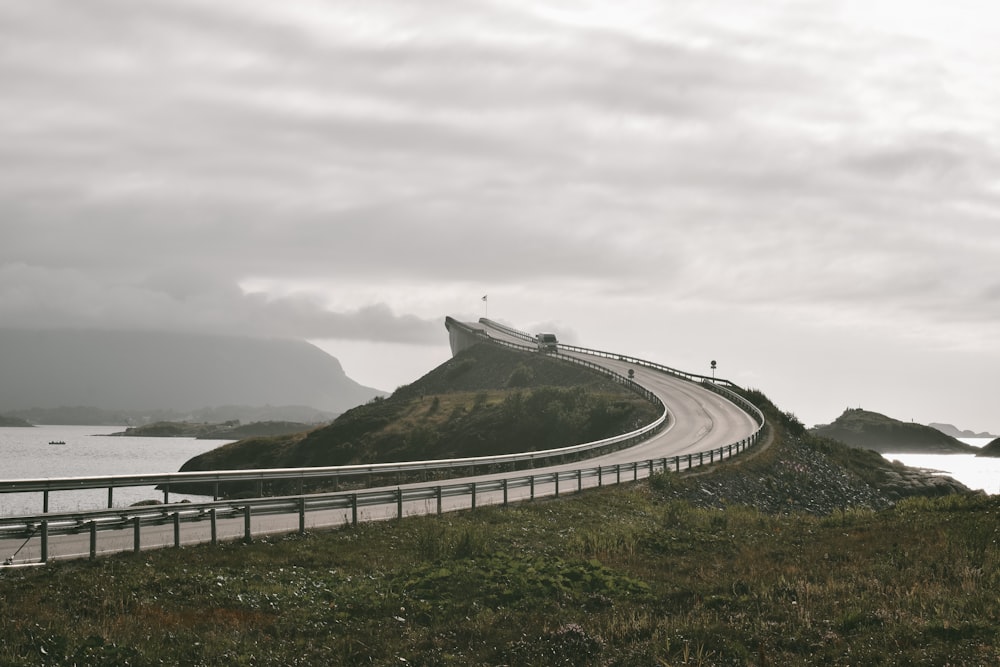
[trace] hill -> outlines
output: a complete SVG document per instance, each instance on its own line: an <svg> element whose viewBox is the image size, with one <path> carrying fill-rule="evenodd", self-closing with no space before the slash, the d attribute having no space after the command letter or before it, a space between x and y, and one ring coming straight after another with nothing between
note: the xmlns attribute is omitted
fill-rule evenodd
<svg viewBox="0 0 1000 667"><path fill-rule="evenodd" d="M990 457L1000 457L1000 438L997 438L986 445L977 452L977 456Z"/></svg>
<svg viewBox="0 0 1000 667"><path fill-rule="evenodd" d="M34 425L25 420L17 417L12 417L0 415L0 427L31 427Z"/></svg>
<svg viewBox="0 0 1000 667"><path fill-rule="evenodd" d="M201 439L231 440L260 436L283 435L305 431L315 427L315 425L296 422L278 421L253 422L248 424L240 424L237 419L229 422L212 423L174 422L173 421L157 422L135 427L129 427L124 432L110 434L114 436L131 437L191 437Z"/></svg>
<svg viewBox="0 0 1000 667"><path fill-rule="evenodd" d="M55 409L64 406L83 406L106 411L137 411L168 410L188 412L209 406L230 405L257 406L305 406L337 414L383 393L361 385L347 377L338 360L304 341L172 333L72 330L27 331L0 328L0 409L9 415L34 408Z"/></svg>
<svg viewBox="0 0 1000 667"><path fill-rule="evenodd" d="M491 455L548 449L591 441L630 431L656 419L660 414L652 404L625 388L588 369L549 356L515 351L484 343L465 350L410 385L401 387L389 398L375 400L344 413L328 426L286 437L250 439L228 444L187 461L180 471L274 467L324 466Z"/></svg>
<svg viewBox="0 0 1000 667"><path fill-rule="evenodd" d="M973 453L979 450L933 428L918 424L899 421L878 413L859 409L848 409L831 424L814 427L811 431L816 435L837 440L853 447L873 450L882 453L919 453L936 454L959 453Z"/></svg>

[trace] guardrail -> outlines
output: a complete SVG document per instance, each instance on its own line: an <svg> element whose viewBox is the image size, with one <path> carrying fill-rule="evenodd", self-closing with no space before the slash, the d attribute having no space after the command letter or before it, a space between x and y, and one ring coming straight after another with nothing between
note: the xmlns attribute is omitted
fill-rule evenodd
<svg viewBox="0 0 1000 667"><path fill-rule="evenodd" d="M468 509L474 509L486 499L492 504L508 505L512 491L527 489L526 500L549 496L558 497L563 493L633 481L660 472L685 470L725 460L754 445L760 431L737 443L698 453L650 459L623 464L603 465L470 482L377 489L364 491L298 495L264 498L129 507L125 508L52 513L43 516L0 519L0 539L24 540L22 546L35 537L39 538L39 562L50 560L50 538L59 535L89 534L89 556L96 559L98 551L98 534L107 531L132 531L132 550L141 551L143 528L172 526L173 546L178 548L182 542L182 525L208 522L210 531L210 543L217 544L219 522L226 519L242 519L244 541L253 541L252 517L282 514L298 514L298 533L306 532L306 515L311 512L330 511L344 512L344 524L357 525L361 508L382 506L394 510L394 518L403 518L405 506L414 502L435 503L437 507L424 513L443 513L443 498L469 498ZM17 552L3 564L13 564ZM573 483L576 489L566 489L565 482Z"/></svg>

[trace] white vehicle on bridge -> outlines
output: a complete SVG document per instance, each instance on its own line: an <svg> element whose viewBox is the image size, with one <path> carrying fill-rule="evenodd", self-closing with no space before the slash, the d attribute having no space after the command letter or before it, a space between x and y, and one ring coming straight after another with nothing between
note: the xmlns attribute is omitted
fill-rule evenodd
<svg viewBox="0 0 1000 667"><path fill-rule="evenodd" d="M539 352L556 352L558 349L558 341L556 335L551 333L539 333L535 336Z"/></svg>

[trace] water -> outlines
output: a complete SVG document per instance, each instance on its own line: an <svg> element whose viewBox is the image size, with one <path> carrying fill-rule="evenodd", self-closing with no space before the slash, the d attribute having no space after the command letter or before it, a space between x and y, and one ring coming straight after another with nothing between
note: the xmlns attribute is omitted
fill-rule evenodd
<svg viewBox="0 0 1000 667"><path fill-rule="evenodd" d="M989 494L1000 494L1000 458L986 457L978 457L972 454L931 454L885 453L883 458L899 461L908 466L935 470L953 478L974 490L982 490ZM958 438L962 442L978 447L982 447L991 442L991 438Z"/></svg>
<svg viewBox="0 0 1000 667"><path fill-rule="evenodd" d="M53 477L98 476L177 472L181 465L192 457L220 446L233 440L200 440L192 438L111 437L107 434L124 431L124 426L60 426L27 428L0 427L0 479L32 479ZM91 489L75 491L50 493L49 511L69 511L104 507L107 503L107 489ZM0 516L42 512L42 493L0 494ZM155 499L162 500L164 494L151 487L115 488L113 495L114 507L124 507L140 500ZM170 493L171 500L204 500L204 497ZM66 445L49 445L50 441L64 441Z"/></svg>

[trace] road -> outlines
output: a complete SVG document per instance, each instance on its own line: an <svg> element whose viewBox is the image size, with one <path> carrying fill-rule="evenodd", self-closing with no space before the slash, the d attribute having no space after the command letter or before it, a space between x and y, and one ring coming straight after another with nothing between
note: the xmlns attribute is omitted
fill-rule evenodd
<svg viewBox="0 0 1000 667"><path fill-rule="evenodd" d="M636 382L655 393L663 402L669 414L668 426L651 438L635 446L590 459L529 471L517 471L447 480L441 484L480 484L490 480L523 477L531 472L543 477L553 472L608 467L603 477L581 477L577 482L562 480L559 493L569 493L603 484L642 478L649 474L648 467L632 467L633 462L677 456L717 449L748 438L759 426L746 412L717 394L697 384L660 371L622 361L575 351L564 355L585 359L626 376L632 370ZM78 534L49 536L48 557L54 559L88 557L91 548L89 531L83 530ZM251 516L251 531L254 536L294 532L300 527L297 514ZM19 551L13 563L36 563L41 557L41 541L37 536L30 539L0 539L0 559ZM134 533L130 530L97 532L96 554L129 551L134 548ZM142 549L174 546L176 538L173 522L166 520L162 526L144 526L140 540ZM305 515L305 530L327 529L351 523L352 518L348 511L311 511ZM179 542L184 545L208 542L211 538L210 523L205 521L182 523ZM507 494L508 503L556 494L555 482L540 480L533 489L512 487ZM242 539L246 528L243 516L217 520L216 537L221 541ZM358 521L397 519L400 507L395 503L359 509ZM403 503L403 516L435 513L439 507L434 499ZM441 498L441 508L444 512L471 508L473 499L467 496ZM504 499L500 491L476 493L476 507L501 504ZM525 343L500 331L489 330L492 337ZM426 484L412 484L390 489L426 487Z"/></svg>

